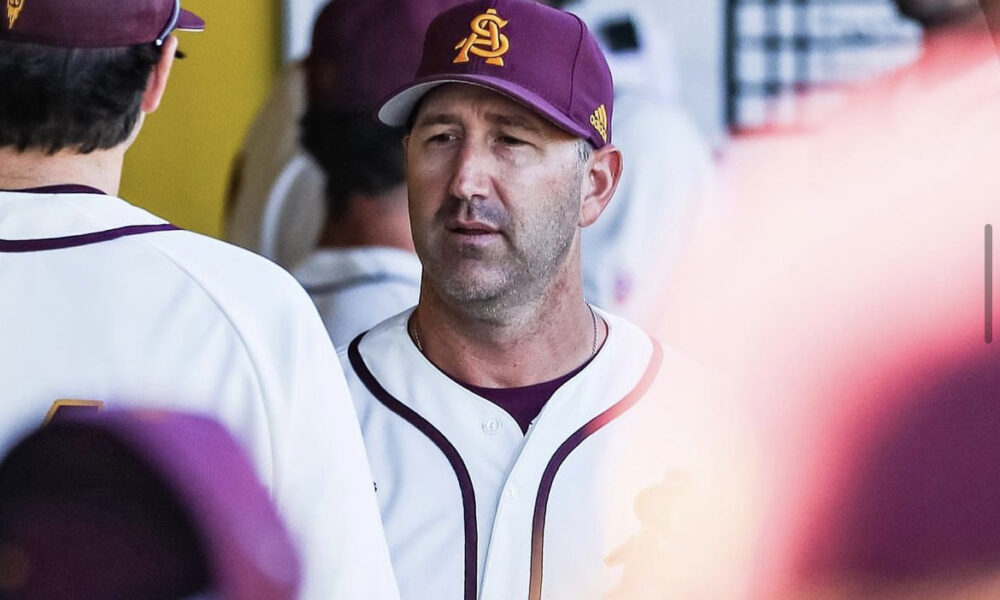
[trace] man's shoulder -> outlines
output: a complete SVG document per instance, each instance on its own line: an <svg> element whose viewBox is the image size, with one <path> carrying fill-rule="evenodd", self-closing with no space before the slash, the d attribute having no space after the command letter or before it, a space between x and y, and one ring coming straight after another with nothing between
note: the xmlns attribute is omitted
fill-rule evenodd
<svg viewBox="0 0 1000 600"><path fill-rule="evenodd" d="M304 290L288 272L264 258L242 248L193 232L179 231L148 240L176 271L179 278L186 278L192 289L196 290L239 332L245 343L258 336L249 333L255 331L271 340L293 336L304 326L313 327L325 335L325 331L313 304Z"/></svg>
<svg viewBox="0 0 1000 600"><path fill-rule="evenodd" d="M392 360L386 358L387 353L400 350L408 345L412 345L406 326L408 320L413 311L412 307L384 320L368 330L358 335L349 343L338 349L338 353L345 365L351 360L352 354L366 361L379 361Z"/></svg>
<svg viewBox="0 0 1000 600"><path fill-rule="evenodd" d="M286 270L265 258L250 251L205 235L188 231L179 231L172 236L151 240L166 257L174 262L177 267L193 279L216 291L254 289L254 294L246 300L272 301L285 295L300 296L304 294L302 288Z"/></svg>

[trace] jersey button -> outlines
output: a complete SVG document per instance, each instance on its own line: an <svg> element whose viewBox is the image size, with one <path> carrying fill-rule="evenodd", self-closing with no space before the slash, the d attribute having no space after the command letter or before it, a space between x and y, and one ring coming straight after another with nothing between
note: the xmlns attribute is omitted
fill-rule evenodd
<svg viewBox="0 0 1000 600"><path fill-rule="evenodd" d="M485 420L482 425L482 428L485 433L489 435L495 435L499 434L502 429L502 424L499 419L491 417Z"/></svg>
<svg viewBox="0 0 1000 600"><path fill-rule="evenodd" d="M513 484L508 484L505 488L503 496L506 502L513 503L518 499L519 495L519 491L517 486Z"/></svg>

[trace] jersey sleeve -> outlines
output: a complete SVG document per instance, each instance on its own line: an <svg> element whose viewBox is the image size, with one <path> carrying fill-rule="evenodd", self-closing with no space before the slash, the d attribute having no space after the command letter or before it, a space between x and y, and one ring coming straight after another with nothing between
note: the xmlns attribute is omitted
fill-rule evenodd
<svg viewBox="0 0 1000 600"><path fill-rule="evenodd" d="M259 374L272 443L272 492L281 513L299 546L304 578L303 599L396 599L398 594L373 488L373 482L356 415L340 364L316 310L305 293L288 278L291 300L271 334L256 340L251 352Z"/></svg>

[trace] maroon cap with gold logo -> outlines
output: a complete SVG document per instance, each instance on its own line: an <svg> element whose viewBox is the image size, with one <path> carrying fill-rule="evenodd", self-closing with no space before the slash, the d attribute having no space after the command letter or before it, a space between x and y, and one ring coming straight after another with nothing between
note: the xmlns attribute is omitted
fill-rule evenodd
<svg viewBox="0 0 1000 600"><path fill-rule="evenodd" d="M3 4L3 11L0 15L0 39L51 46L73 48L109 48L151 43L161 45L174 30L199 31L204 30L204 21L192 13L181 9L180 0L0 0Z"/></svg>
<svg viewBox="0 0 1000 600"><path fill-rule="evenodd" d="M423 96L436 87L446 83L465 83L487 87L524 104L562 129L587 140L597 149L611 142L611 120L613 104L613 81L607 62L594 37L578 17L531 0L475 0L462 4L440 14L428 27L420 66L413 81L382 104L378 117L382 122L394 126L404 125Z"/></svg>

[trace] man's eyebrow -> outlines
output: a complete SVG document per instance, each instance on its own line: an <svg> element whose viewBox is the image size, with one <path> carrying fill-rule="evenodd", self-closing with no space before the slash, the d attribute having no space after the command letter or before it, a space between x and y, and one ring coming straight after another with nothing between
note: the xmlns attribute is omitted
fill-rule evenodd
<svg viewBox="0 0 1000 600"><path fill-rule="evenodd" d="M486 115L487 120L497 125L513 127L537 133L541 133L541 128L532 120L524 116L513 114L508 114L490 113Z"/></svg>
<svg viewBox="0 0 1000 600"><path fill-rule="evenodd" d="M413 126L414 128L438 125L452 125L459 124L459 120L456 116L445 113L429 113L421 116L416 120Z"/></svg>

